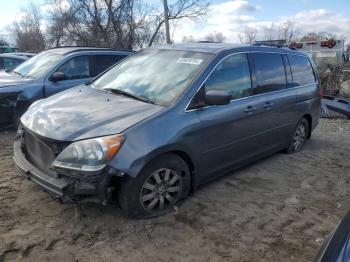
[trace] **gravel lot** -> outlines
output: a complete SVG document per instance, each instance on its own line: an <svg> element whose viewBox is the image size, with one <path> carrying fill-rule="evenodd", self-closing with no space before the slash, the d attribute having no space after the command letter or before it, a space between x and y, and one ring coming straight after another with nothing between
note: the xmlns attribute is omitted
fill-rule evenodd
<svg viewBox="0 0 350 262"><path fill-rule="evenodd" d="M174 212L163 217L150 220L129 220L121 216L117 208L91 204L60 204L52 199L32 183L16 175L12 161L12 141L14 137L14 131L0 131L0 261L206 261L310 261L327 235L333 230L341 218L350 208L349 198L350 166L350 121L340 119L332 120L322 120L303 152L292 155L279 153L219 179L201 188Z"/></svg>

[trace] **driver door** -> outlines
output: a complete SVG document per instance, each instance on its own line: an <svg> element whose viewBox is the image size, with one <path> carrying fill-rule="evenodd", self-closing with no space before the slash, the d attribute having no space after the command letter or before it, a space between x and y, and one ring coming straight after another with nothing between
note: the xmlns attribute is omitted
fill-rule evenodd
<svg viewBox="0 0 350 262"><path fill-rule="evenodd" d="M210 106L194 111L197 113L201 123L201 130L199 131L197 147L199 147L201 166L204 169L197 172L205 179L211 178L215 172L216 173L253 157L265 149L262 146L261 135L266 129L266 120L263 114L263 100L256 97L252 96L252 83L248 55L244 53L239 53L227 57L218 64L206 81L204 87L207 91L211 89L218 89L225 90L231 94L232 98L231 103L224 105Z"/></svg>
<svg viewBox="0 0 350 262"><path fill-rule="evenodd" d="M45 91L46 97L50 96L54 94L79 85L83 84L87 82L91 79L91 69L90 56L77 56L70 59L53 72L50 76L46 81L45 86ZM52 74L56 72L60 72L65 74L66 78L65 80L57 81L52 81L51 78Z"/></svg>

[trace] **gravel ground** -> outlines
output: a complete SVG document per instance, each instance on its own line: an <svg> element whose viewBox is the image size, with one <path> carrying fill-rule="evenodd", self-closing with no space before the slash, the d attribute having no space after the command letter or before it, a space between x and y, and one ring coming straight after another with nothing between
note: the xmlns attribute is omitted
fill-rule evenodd
<svg viewBox="0 0 350 262"><path fill-rule="evenodd" d="M16 175L12 161L12 141L14 137L14 131L1 131L0 136L0 261L249 261L310 261L317 252L320 245L350 207L349 199L350 165L350 121L340 119L334 120L322 119L312 138L301 153L290 155L279 153L221 178L201 188L174 212L159 218L148 220L129 220L121 216L117 208L91 204L60 204L52 199L32 183Z"/></svg>

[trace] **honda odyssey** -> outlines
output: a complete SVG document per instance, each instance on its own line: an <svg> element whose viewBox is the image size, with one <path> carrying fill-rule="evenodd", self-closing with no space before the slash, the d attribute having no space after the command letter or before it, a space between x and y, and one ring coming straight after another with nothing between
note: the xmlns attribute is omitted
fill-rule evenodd
<svg viewBox="0 0 350 262"><path fill-rule="evenodd" d="M319 81L314 65L307 55L287 48L256 46L238 46L229 44L198 43L172 45L150 48L133 55L111 68L91 82L34 103L22 117L15 144L14 160L20 173L55 197L65 201L94 200L106 204L113 200L117 201L123 213L130 217L153 217L166 213L201 184L236 168L281 150L291 153L300 151L318 123L321 103Z"/></svg>

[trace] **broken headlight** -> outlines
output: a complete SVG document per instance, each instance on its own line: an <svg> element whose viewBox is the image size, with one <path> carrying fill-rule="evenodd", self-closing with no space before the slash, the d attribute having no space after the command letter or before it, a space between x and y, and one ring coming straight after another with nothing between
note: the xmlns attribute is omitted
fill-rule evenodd
<svg viewBox="0 0 350 262"><path fill-rule="evenodd" d="M68 169L83 171L97 171L103 169L105 166L113 157L119 150L124 140L124 135L112 135L114 136L109 136L78 141L71 144L62 151L57 157L52 164L54 167Z"/></svg>

